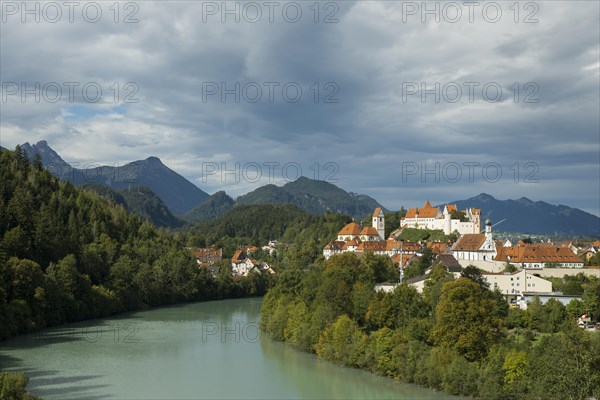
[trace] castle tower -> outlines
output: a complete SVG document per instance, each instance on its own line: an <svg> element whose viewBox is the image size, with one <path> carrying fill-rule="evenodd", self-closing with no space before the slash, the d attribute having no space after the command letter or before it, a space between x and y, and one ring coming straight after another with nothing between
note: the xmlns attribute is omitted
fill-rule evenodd
<svg viewBox="0 0 600 400"><path fill-rule="evenodd" d="M449 235L451 232L451 216L448 210L447 211L447 207L445 207L444 210L444 233L445 235Z"/></svg>
<svg viewBox="0 0 600 400"><path fill-rule="evenodd" d="M477 233L481 232L481 228L480 223L481 225L480 216L480 210L471 208L470 210L469 208L469 213L471 217L470 219L474 222L474 226L473 233Z"/></svg>
<svg viewBox="0 0 600 400"><path fill-rule="evenodd" d="M380 237L384 240L386 239L385 234L385 219L384 214L381 208L376 208L373 214L372 219L372 228L373 226L377 230Z"/></svg>

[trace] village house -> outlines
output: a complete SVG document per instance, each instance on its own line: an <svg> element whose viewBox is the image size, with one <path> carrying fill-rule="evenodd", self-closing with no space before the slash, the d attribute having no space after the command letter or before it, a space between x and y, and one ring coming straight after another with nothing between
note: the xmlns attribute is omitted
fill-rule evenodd
<svg viewBox="0 0 600 400"><path fill-rule="evenodd" d="M267 245L266 245L261 248L262 250L268 252L271 256L276 251L278 246L282 246L281 245L277 240L272 240L270 241L269 241Z"/></svg>
<svg viewBox="0 0 600 400"><path fill-rule="evenodd" d="M547 293L552 293L552 283L549 281L534 275L524 270L520 270L511 273L509 272L494 273L482 272L482 275L489 284L490 291L498 289L503 295L508 296L512 295L515 296L528 292Z"/></svg>
<svg viewBox="0 0 600 400"><path fill-rule="evenodd" d="M426 201L425 205L421 208L412 208L408 209L405 217L400 220L400 228L413 228L435 230L441 230L447 235L457 231L460 235L469 234L478 234L480 231L480 222L481 210L472 208L463 211L465 221L461 221L461 219L452 217L452 213L456 214L457 208L455 204L446 204L442 211L437 207L431 206L430 202Z"/></svg>
<svg viewBox="0 0 600 400"><path fill-rule="evenodd" d="M222 249L215 249L213 246L208 248L201 248L193 249L192 253L195 258L198 265L203 266L207 266L212 265L222 260Z"/></svg>
<svg viewBox="0 0 600 400"><path fill-rule="evenodd" d="M238 249L234 254L231 260L232 272L234 276L247 276L251 273L264 273L275 274L275 271L265 262L255 260L248 257L244 249Z"/></svg>
<svg viewBox="0 0 600 400"><path fill-rule="evenodd" d="M553 244L541 243L543 244L524 244L516 246L506 247L498 247L498 251L495 260L509 263L523 269L542 269L546 267L579 268L583 268L583 260L573 253L569 246L557 246Z"/></svg>

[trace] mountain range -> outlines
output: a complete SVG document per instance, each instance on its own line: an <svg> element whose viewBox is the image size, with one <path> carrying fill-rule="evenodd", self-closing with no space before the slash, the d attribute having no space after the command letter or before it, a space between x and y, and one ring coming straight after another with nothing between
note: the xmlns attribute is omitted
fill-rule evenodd
<svg viewBox="0 0 600 400"><path fill-rule="evenodd" d="M43 140L33 145L26 143L21 146L31 160L38 152L44 166L57 177L77 185L84 185L159 226L177 227L182 224L181 218L190 222L212 220L241 205L271 204L290 204L314 214L322 214L328 211L343 213L361 219L378 207L388 211L371 197L346 191L330 183L301 177L282 186L266 185L234 199L222 191L209 195L179 174L170 169L155 157L129 163L121 167L107 166L95 166L91 168L75 168L67 163ZM600 237L600 218L584 211L563 205L554 205L541 201L533 201L523 197L517 200L499 200L488 194L483 193L470 199L452 201L460 209L471 207L482 209L482 219L491 218L499 231L511 232L588 236ZM111 188L111 192L101 187Z"/></svg>
<svg viewBox="0 0 600 400"><path fill-rule="evenodd" d="M458 200L450 203L456 204L458 209L462 210L470 207L482 209L482 220L490 218L493 224L497 224L497 230L507 232L533 233L554 235L573 236L571 235L600 237L600 218L594 215L579 209L569 207L565 205L554 205L541 201L533 201L525 197L514 200L499 200L488 194L482 193L477 196L464 200Z"/></svg>
<svg viewBox="0 0 600 400"><path fill-rule="evenodd" d="M149 157L144 160L135 161L122 166L101 166L91 165L91 168L76 168L67 163L43 140L33 145L26 143L21 146L31 160L36 153L40 154L43 165L56 176L62 180L68 181L76 185L91 184L100 184L117 190L121 190L136 186L143 186L148 188L157 195L166 205L171 212L177 215L185 214L209 196L209 195L180 175L163 164L158 157Z"/></svg>
<svg viewBox="0 0 600 400"><path fill-rule="evenodd" d="M280 187L272 184L265 185L239 197L235 200L222 191L215 193L184 216L189 221L201 221L213 219L227 212L236 206L245 205L279 205L290 204L310 213L315 214L323 214L328 211L346 214L358 218L362 218L366 215L372 213L375 208L380 207L384 209L377 201L369 196L348 192L328 182L314 180L304 177L299 178Z"/></svg>

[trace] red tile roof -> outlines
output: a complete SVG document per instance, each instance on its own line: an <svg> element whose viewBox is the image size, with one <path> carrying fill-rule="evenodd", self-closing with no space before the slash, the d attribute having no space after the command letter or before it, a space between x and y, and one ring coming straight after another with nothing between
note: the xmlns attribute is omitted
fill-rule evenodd
<svg viewBox="0 0 600 400"><path fill-rule="evenodd" d="M386 249L386 242L384 241L364 241L366 242L362 242L357 248L357 251L373 251L371 252L380 251L385 251Z"/></svg>
<svg viewBox="0 0 600 400"><path fill-rule="evenodd" d="M234 262L234 263L243 261L246 257L243 249L240 249L235 252L232 258L232 262Z"/></svg>
<svg viewBox="0 0 600 400"><path fill-rule="evenodd" d="M455 244L452 249L456 251L475 251L479 250L485 241L485 234L463 234L460 238Z"/></svg>
<svg viewBox="0 0 600 400"><path fill-rule="evenodd" d="M338 241L336 240L329 243L325 246L325 250L343 250L344 246L346 243L343 241Z"/></svg>
<svg viewBox="0 0 600 400"><path fill-rule="evenodd" d="M376 228L372 227L366 227L361 230L360 235L376 236L380 235L379 234Z"/></svg>
<svg viewBox="0 0 600 400"><path fill-rule="evenodd" d="M418 214L418 218L434 218L439 211L439 209L435 207L432 207L429 201L426 202L423 208L410 208L407 212L405 218L416 218Z"/></svg>
<svg viewBox="0 0 600 400"><path fill-rule="evenodd" d="M356 223L352 222L343 227L339 232L338 235L360 235L361 230L359 225Z"/></svg>
<svg viewBox="0 0 600 400"><path fill-rule="evenodd" d="M440 254L445 252L448 246L448 243L442 242L426 242L426 247L431 248L434 253L436 254Z"/></svg>
<svg viewBox="0 0 600 400"><path fill-rule="evenodd" d="M584 262L567 247L559 246L555 246L551 244L522 244L522 245L510 247L497 247L498 252L495 258L498 261L507 261L517 263L580 263Z"/></svg>

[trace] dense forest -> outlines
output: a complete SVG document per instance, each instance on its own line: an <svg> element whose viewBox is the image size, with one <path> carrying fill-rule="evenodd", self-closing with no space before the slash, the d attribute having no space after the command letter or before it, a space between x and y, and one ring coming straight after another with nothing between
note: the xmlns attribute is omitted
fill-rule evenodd
<svg viewBox="0 0 600 400"><path fill-rule="evenodd" d="M0 151L0 339L67 322L110 315L118 312L186 301L194 301L264 294L271 278L260 275L234 281L227 270L215 277L197 266L189 251L168 231L159 229L93 192L80 189L59 180L43 169L39 159L30 162L18 146L15 151Z"/></svg>
<svg viewBox="0 0 600 400"><path fill-rule="evenodd" d="M586 311L600 318L600 280L582 276L557 282L583 294L583 301L573 302L566 306L554 299L543 304L536 298L527 310L511 309L499 292L490 291L476 268L467 267L460 278L456 280L440 266L434 267L422 293L405 283L388 294L373 291L374 284L394 278L395 272L388 257L367 255L359 259L352 253L345 253L317 263L309 269L289 268L280 275L278 282L265 296L261 314L261 327L272 339L284 341L301 350L315 353L319 358L455 394L491 399L577 399L600 398L600 333L583 331L576 326L576 318Z"/></svg>
<svg viewBox="0 0 600 400"><path fill-rule="evenodd" d="M179 240L191 247L214 246L218 248L223 248L223 257L230 257L239 246L246 245L262 246L271 240L277 240L285 244L272 258L258 252L254 257L274 263L278 270L293 266L308 266L321 257L323 246L336 237L338 231L346 224L351 221L351 217L341 214L328 212L323 215L310 214L292 205L239 205L216 220L191 224L178 231L176 235Z"/></svg>
<svg viewBox="0 0 600 400"><path fill-rule="evenodd" d="M184 221L173 215L159 197L147 187L141 186L135 186L125 189L112 189L105 185L93 183L89 183L78 186L82 188L94 191L110 201L118 205L122 205L128 212L138 216L143 220L148 220L158 227L174 228L181 227L184 223Z"/></svg>

